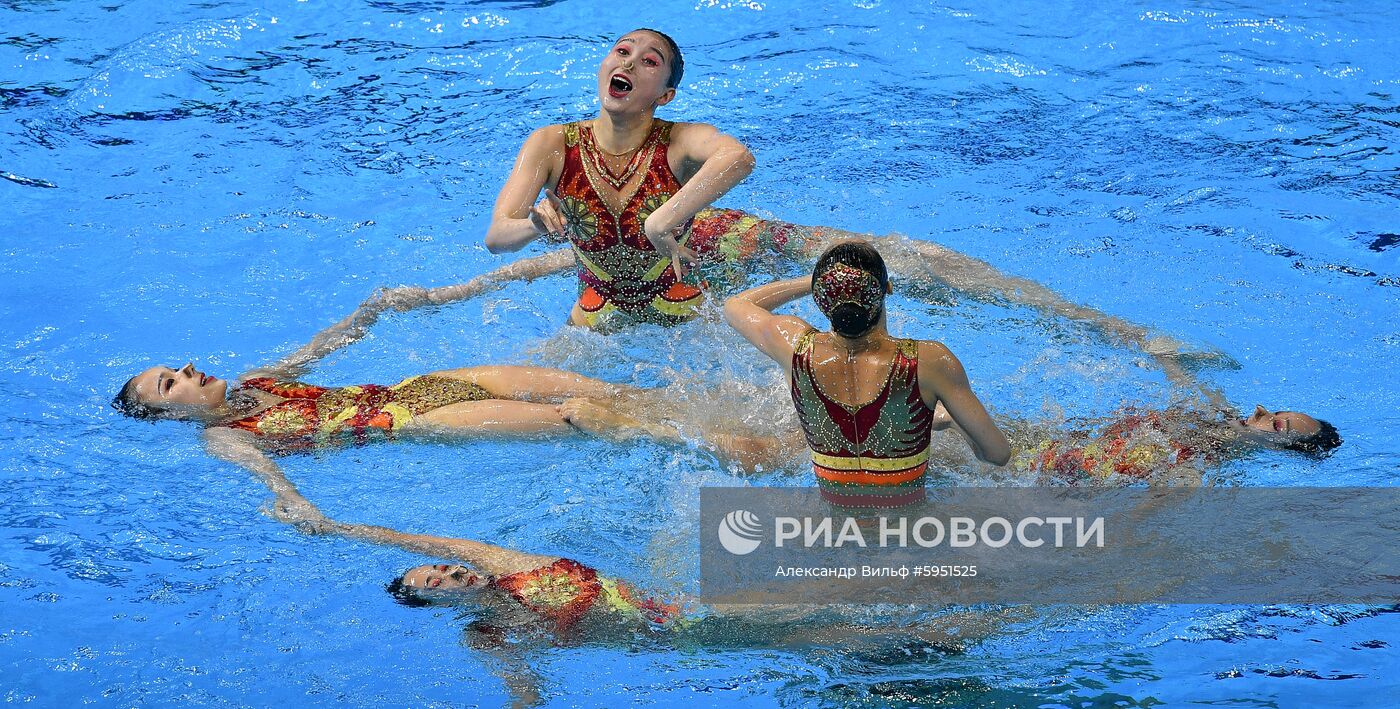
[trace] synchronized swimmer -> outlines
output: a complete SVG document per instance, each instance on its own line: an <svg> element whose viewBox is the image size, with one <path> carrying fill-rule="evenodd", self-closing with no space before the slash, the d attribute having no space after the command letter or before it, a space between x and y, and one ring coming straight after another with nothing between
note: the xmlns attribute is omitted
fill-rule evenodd
<svg viewBox="0 0 1400 709"><path fill-rule="evenodd" d="M275 495L273 516L307 531L395 546L452 562L414 566L392 581L390 591L405 604L473 602L489 611L485 629L520 626L578 635L691 631L705 625L678 603L662 601L566 557L528 553L472 540L416 534L329 519L288 480L269 454L334 443L417 435L463 439L484 435L561 435L583 431L616 441L645 437L669 443L684 442L677 425L654 416L649 407L668 393L598 380L558 369L500 365L438 370L388 385L322 387L298 381L317 360L364 335L382 313L473 298L511 280L527 280L574 269L579 293L568 323L606 329L637 323L677 325L695 317L701 302L719 292L703 276L707 265L722 264L745 277L760 256L814 265L810 275L756 286L727 299L724 317L738 333L783 370L801 431L702 435L704 446L747 467L791 459L805 449L822 495L839 508L890 509L922 500L929 472L966 463L966 454L1045 484L1200 483L1209 469L1243 452L1264 446L1323 456L1342 442L1334 426L1303 413L1257 409L1245 416L1185 372L1177 344L1119 318L1065 300L1039 283L1006 276L989 265L930 242L795 225L711 205L753 171L755 158L742 143L707 124L664 121L654 114L674 98L684 72L683 54L670 36L638 28L615 41L596 72L599 113L593 119L540 128L527 138L495 204L485 243L493 253L516 251L541 238L570 247L515 262L463 284L432 289L401 287L384 291L274 365L247 372L234 387L193 367L151 367L126 381L113 404L129 416L202 421L210 453L257 473ZM1210 404L1127 410L1108 421L1082 421L1072 429L990 415L971 387L961 361L940 342L895 338L887 329L886 296L893 292L892 273L910 279L933 278L973 296L1002 299L1087 325L1111 342L1148 353L1176 386L1198 388ZM833 623L784 631L789 639L846 643L872 632ZM773 310L810 294L829 323L825 329ZM948 639L945 627L932 623L907 633L930 642ZM934 446L945 428L960 435L966 446Z"/></svg>

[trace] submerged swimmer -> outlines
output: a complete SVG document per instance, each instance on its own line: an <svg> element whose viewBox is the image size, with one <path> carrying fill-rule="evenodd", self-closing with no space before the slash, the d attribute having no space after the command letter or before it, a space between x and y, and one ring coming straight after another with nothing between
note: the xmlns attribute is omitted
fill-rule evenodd
<svg viewBox="0 0 1400 709"><path fill-rule="evenodd" d="M543 236L573 243L581 294L570 316L571 324L593 326L610 313L619 311L636 320L670 325L690 317L703 296L697 280L687 277L686 266L698 259L690 230L692 218L752 172L755 158L743 144L706 123L674 123L656 118L655 110L674 99L684 71L684 60L674 39L656 30L638 29L619 37L601 63L596 77L600 109L595 119L539 128L528 137L496 202L485 243L493 253L515 251ZM535 203L543 189L546 196Z"/></svg>
<svg viewBox="0 0 1400 709"><path fill-rule="evenodd" d="M894 338L887 333L885 299L891 288L883 258L869 243L851 241L836 244L819 258L811 276L764 285L734 296L725 305L726 319L741 335L784 369L818 482L826 499L838 505L857 507L894 507L923 501L931 432L955 422L978 459L1003 466L1011 455L1008 442L971 389L960 360L942 343ZM810 293L832 328L824 333L796 316L775 316L771 310Z"/></svg>
<svg viewBox="0 0 1400 709"><path fill-rule="evenodd" d="M1040 483L1096 484L1107 481L1164 483L1198 485L1209 469L1259 449L1288 450L1319 458L1327 455L1342 442L1334 425L1297 411L1270 411L1259 405L1247 417L1223 408L1214 416L1191 406L1180 405L1161 410L1127 409L1117 416L1097 421L1078 421L1068 431L1020 422L1005 422L1017 450L1012 467L1014 471L1033 474Z"/></svg>
<svg viewBox="0 0 1400 709"><path fill-rule="evenodd" d="M662 599L643 592L624 581L607 576L585 564L560 556L533 554L473 540L401 532L384 527L332 521L308 504L278 516L308 533L329 534L395 547L447 561L411 567L388 583L387 589L399 602L409 606L470 606L472 621L465 636L471 646L495 657L498 671L520 704L538 699L538 682L521 653L542 644L551 648L563 643L621 644L636 648L642 642L670 648L777 648L836 647L845 652L899 649L941 653L956 651L1027 615L1025 608L925 611L915 623L856 623L840 609L803 606L704 606L682 599Z"/></svg>

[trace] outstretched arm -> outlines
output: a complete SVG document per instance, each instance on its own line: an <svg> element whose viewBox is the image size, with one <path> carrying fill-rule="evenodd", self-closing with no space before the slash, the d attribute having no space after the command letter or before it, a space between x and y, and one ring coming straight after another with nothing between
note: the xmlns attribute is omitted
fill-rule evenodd
<svg viewBox="0 0 1400 709"><path fill-rule="evenodd" d="M243 375L242 379L260 376L268 376L281 379L296 379L321 358L362 338L384 310L405 311L428 305L441 305L473 297L497 289L509 281L520 280L527 281L564 271L573 266L572 252L568 249L560 249L549 253L516 261L476 277L465 283L427 289L411 285L379 290L347 317L317 334L309 342L271 365L254 369Z"/></svg>
<svg viewBox="0 0 1400 709"><path fill-rule="evenodd" d="M1001 297L1008 301L1028 306L1046 314L1087 323L1120 344L1133 346L1146 351L1152 333L1145 328L1095 309L1071 302L1038 282L1005 274L985 262L928 241L916 240L901 236L889 236L874 239L893 266L905 276L921 274L936 278L952 288L976 295Z"/></svg>
<svg viewBox="0 0 1400 709"><path fill-rule="evenodd" d="M444 559L453 559L488 574L500 575L533 570L557 561L560 557L525 553L489 544L464 539L405 533L379 526L331 522L327 530L349 538L385 545L394 546L413 552Z"/></svg>
<svg viewBox="0 0 1400 709"><path fill-rule="evenodd" d="M271 514L282 522L296 523L313 520L320 515L288 479L277 464L264 452L257 447L250 434L232 429L215 427L205 430L206 449L214 456L250 471L263 481L276 497Z"/></svg>
<svg viewBox="0 0 1400 709"><path fill-rule="evenodd" d="M744 291L726 301L724 309L726 321L750 343L786 369L790 366L796 341L811 326L798 317L774 315L771 310L810 294L810 279L805 276L767 284Z"/></svg>
<svg viewBox="0 0 1400 709"><path fill-rule="evenodd" d="M1181 344L1168 337L1157 335L1147 328L1093 308L1071 302L1042 284L1031 280L1006 274L987 263L935 243L896 235L880 237L834 229L815 229L824 244L847 239L868 240L879 247L891 270L906 277L923 276L939 280L951 288L980 297L998 297L1010 302L1028 306L1048 315L1084 323L1115 344L1140 350L1153 358L1175 386L1199 391L1216 406L1226 405L1219 392L1206 387L1181 366Z"/></svg>

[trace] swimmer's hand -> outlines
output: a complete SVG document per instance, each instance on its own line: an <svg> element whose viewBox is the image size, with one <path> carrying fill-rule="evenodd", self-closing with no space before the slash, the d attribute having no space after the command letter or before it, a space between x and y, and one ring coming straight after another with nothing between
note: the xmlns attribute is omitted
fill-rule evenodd
<svg viewBox="0 0 1400 709"><path fill-rule="evenodd" d="M562 202L552 190L546 189L545 196L530 209L529 218L537 233L547 237L552 240L565 241L566 236L567 221L565 217L566 211Z"/></svg>
<svg viewBox="0 0 1400 709"><path fill-rule="evenodd" d="M311 503L303 498L294 498L280 495L271 507L270 514L274 519L294 526L302 533L313 535L327 534L332 531L333 523Z"/></svg>
<svg viewBox="0 0 1400 709"><path fill-rule="evenodd" d="M655 212L645 220L644 229L645 235L659 253L671 259L673 269L678 279L684 278L688 272L699 260L698 255L691 249L680 244L678 239L684 236L688 224L683 224L665 230L658 225L657 216Z"/></svg>

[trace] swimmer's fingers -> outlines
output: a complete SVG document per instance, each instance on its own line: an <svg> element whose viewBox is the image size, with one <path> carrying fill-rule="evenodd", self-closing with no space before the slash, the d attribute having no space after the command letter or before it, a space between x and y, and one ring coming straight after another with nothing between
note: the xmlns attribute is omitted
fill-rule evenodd
<svg viewBox="0 0 1400 709"><path fill-rule="evenodd" d="M531 220L538 232L546 235L560 237L564 235L567 223L564 216L566 212L563 202L550 190L546 190L545 195L531 210Z"/></svg>
<svg viewBox="0 0 1400 709"><path fill-rule="evenodd" d="M672 262L672 266L678 279L684 278L692 267L698 262L698 255L691 249L685 246L677 244L671 256Z"/></svg>
<svg viewBox="0 0 1400 709"><path fill-rule="evenodd" d="M330 531L331 522L313 505L308 501L280 497L271 505L270 514L274 519L294 526L300 531L307 534L323 534Z"/></svg>
<svg viewBox="0 0 1400 709"><path fill-rule="evenodd" d="M545 200L541 200L530 212L530 219L537 233L549 237L562 237L564 233L565 222L556 209Z"/></svg>
<svg viewBox="0 0 1400 709"><path fill-rule="evenodd" d="M566 212L565 207L563 202L552 189L547 189L543 192L545 193L545 198L554 208L561 215Z"/></svg>

